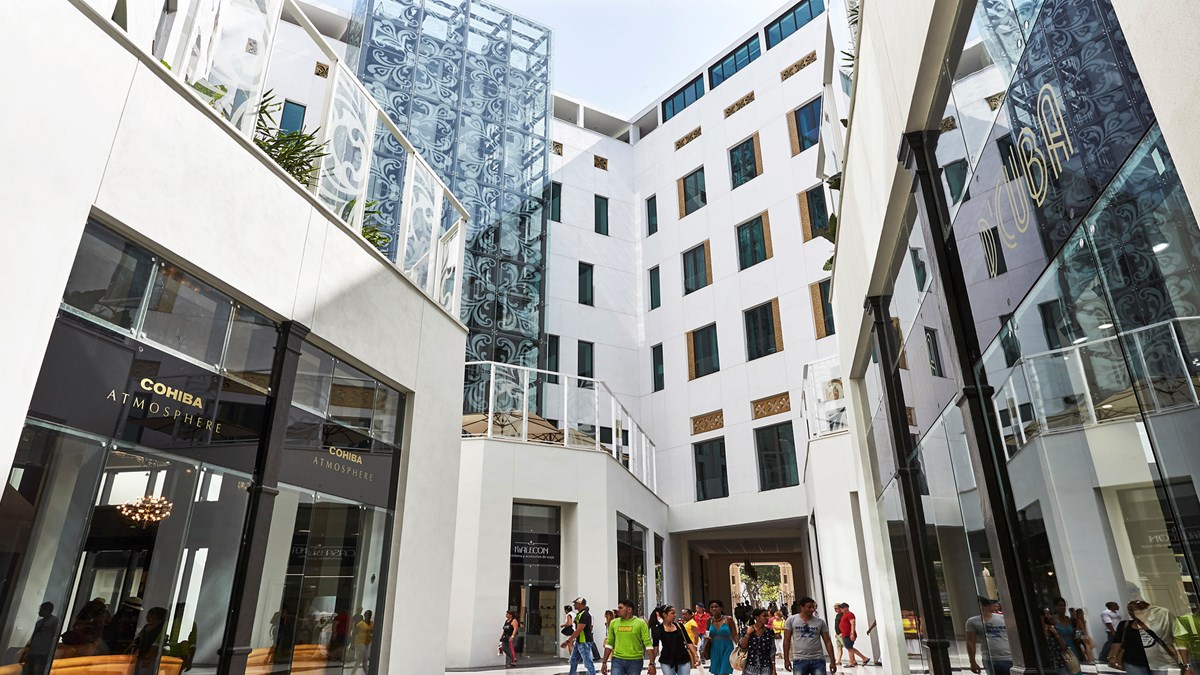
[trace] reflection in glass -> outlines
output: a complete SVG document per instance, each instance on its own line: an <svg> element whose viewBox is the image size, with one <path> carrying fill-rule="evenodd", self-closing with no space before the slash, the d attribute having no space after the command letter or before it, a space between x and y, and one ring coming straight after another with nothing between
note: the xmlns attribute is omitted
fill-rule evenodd
<svg viewBox="0 0 1200 675"><path fill-rule="evenodd" d="M235 311L223 365L225 372L264 391L268 390L275 352L275 345L278 335L278 330L275 323L261 314L243 305L238 305Z"/></svg>
<svg viewBox="0 0 1200 675"><path fill-rule="evenodd" d="M149 304L142 327L143 337L207 364L218 365L223 350L232 309L232 301L226 296L173 265L161 263L153 284Z"/></svg>
<svg viewBox="0 0 1200 675"><path fill-rule="evenodd" d="M147 252L100 227L89 224L84 233L63 297L63 303L123 329L133 329L154 266L153 259Z"/></svg>

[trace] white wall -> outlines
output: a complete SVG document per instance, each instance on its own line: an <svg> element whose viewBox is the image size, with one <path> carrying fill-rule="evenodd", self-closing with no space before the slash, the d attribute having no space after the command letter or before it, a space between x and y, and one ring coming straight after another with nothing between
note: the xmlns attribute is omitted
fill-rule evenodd
<svg viewBox="0 0 1200 675"><path fill-rule="evenodd" d="M307 193L148 58L140 58L73 6L64 2L0 9L0 41L26 56L23 67L7 69L0 79L6 90L37 98L37 105L0 106L0 126L8 131L11 162L0 189L11 234L1 255L0 282L12 290L10 305L21 326L10 334L0 372L7 384L0 396L0 471L7 473L84 224L90 213L277 320L294 319L312 327L312 340L410 393L392 565L392 603L378 612L394 634L418 633L440 640L447 619L452 541L444 535L454 524L460 446L458 438L465 328L424 295L364 241L341 225ZM442 672L441 650L410 650L392 655L386 647L383 660L397 672ZM420 512L408 512L405 503L420 504ZM413 605L425 608L421 615L405 610Z"/></svg>
<svg viewBox="0 0 1200 675"><path fill-rule="evenodd" d="M513 502L551 504L562 508L559 606L579 595L587 598L598 623L604 610L617 604L616 549L616 516L618 512L647 527L646 589L648 606L654 606L653 534L667 538L667 505L657 498L612 457L603 452L498 440L464 439L457 525L455 531L454 584L447 604L455 609L452 638L447 645L447 668L460 669L503 666L503 659L496 652L500 630L509 605L510 557Z"/></svg>

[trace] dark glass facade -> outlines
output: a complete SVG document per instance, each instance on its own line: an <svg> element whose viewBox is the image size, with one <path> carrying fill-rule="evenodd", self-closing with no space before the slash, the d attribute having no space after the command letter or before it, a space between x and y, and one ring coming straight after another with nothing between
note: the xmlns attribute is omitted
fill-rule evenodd
<svg viewBox="0 0 1200 675"><path fill-rule="evenodd" d="M83 672L209 672L376 671L380 617L390 615L384 595L394 507L404 395L306 343L299 366L280 373L292 361L276 353L288 329L169 262L95 224L88 224L79 248L0 503L6 526L0 529L0 669L16 663L26 645L24 673L71 669ZM269 502L254 495L276 488L264 558L251 568L243 535ZM280 407L275 396L284 382L295 391L288 422L273 445L268 421ZM251 639L244 666L221 663L240 628ZM241 592L258 600L255 612L231 612L240 602L237 580L262 579Z"/></svg>
<svg viewBox="0 0 1200 675"><path fill-rule="evenodd" d="M921 627L922 637L947 639L949 662L920 640L907 641L913 667L979 664L993 673L1010 665L1059 671L1062 651L1043 629L1049 625L1084 668L1104 667L1108 634L1100 612L1111 602L1125 620L1132 614L1186 657L1200 646L1185 636L1200 600L1195 585L1200 509L1196 479L1200 453L1188 435L1200 429L1198 312L1200 308L1200 231L1109 0L981 1L976 7L969 41L941 75L948 100L941 134L912 143L915 190L904 219L909 240L875 324L876 356L865 377L872 417L868 436L879 512L892 546L899 623ZM1175 668L1176 655L1150 639L1146 651L1151 670ZM968 99L984 76L1002 85L984 101ZM922 495L923 524L912 523L906 490ZM985 71L956 72L954 63L977 60L985 52ZM936 354L937 336L953 336L955 349ZM922 156L935 170L922 175Z"/></svg>

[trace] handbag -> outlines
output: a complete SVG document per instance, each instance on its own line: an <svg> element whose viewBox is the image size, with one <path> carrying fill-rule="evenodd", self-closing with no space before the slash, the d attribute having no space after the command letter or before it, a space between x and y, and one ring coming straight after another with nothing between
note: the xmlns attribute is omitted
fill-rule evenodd
<svg viewBox="0 0 1200 675"><path fill-rule="evenodd" d="M560 630L560 633L564 636L568 637L574 634L574 629L569 626L564 625Z"/></svg>
<svg viewBox="0 0 1200 675"><path fill-rule="evenodd" d="M1081 672L1081 668L1079 662L1074 653L1069 647L1062 649L1061 655L1065 663L1067 672L1076 675Z"/></svg>
<svg viewBox="0 0 1200 675"><path fill-rule="evenodd" d="M741 671L745 669L748 656L748 651L739 644L735 646L730 658L730 662L733 669L736 670Z"/></svg>

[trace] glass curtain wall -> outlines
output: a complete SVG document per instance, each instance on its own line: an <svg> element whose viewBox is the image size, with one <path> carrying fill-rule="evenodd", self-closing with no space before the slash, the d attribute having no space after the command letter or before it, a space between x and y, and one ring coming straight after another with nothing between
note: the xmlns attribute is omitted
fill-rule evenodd
<svg viewBox="0 0 1200 675"><path fill-rule="evenodd" d="M902 346L897 360L915 452L904 462L924 473L926 528L943 607L934 617L916 615L892 451L874 366L867 373L868 402L874 411L870 438L881 513L890 530L902 624L911 660L926 659L920 640L935 620L952 639L951 660L956 667L1006 668L1016 629L1033 636L1039 649L1027 665L1056 671L1066 650L1090 672L1104 669L1107 635L1101 612L1112 602L1123 619L1133 615L1175 647L1198 652L1187 636L1198 602L1194 579L1200 518L1196 481L1200 452L1187 439L1200 422L1196 328L1200 302L1200 232L1108 0L980 1L963 50L948 61L942 75L949 98L936 153L940 166L965 162L965 186L942 183L953 224L949 233L932 228L919 191L908 212L910 254L893 273L895 290L888 309ZM934 368L926 328L950 337L932 247L954 236L982 359L966 374L949 358ZM987 518L1008 518L1017 533L1022 578L998 589L984 528ZM967 382L992 392L986 421L998 443L970 450L956 396ZM1002 469L1008 490L989 505L982 504L976 480L977 452L986 452ZM1022 594L1046 612L1041 625L1018 626L995 601L1003 591ZM1148 666L1164 670L1176 662L1169 651L1148 638Z"/></svg>
<svg viewBox="0 0 1200 675"><path fill-rule="evenodd" d="M215 672L224 637L251 487L269 402L278 325L179 268L92 222L85 229L0 503L0 666L0 672L46 673L53 671L162 673ZM248 673L322 669L376 671L377 633L369 610L379 612L386 581L392 506L403 395L307 344L282 460L282 484L275 509Z"/></svg>

